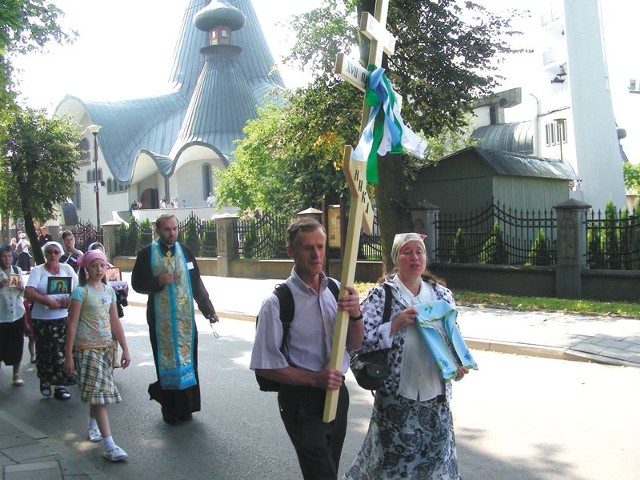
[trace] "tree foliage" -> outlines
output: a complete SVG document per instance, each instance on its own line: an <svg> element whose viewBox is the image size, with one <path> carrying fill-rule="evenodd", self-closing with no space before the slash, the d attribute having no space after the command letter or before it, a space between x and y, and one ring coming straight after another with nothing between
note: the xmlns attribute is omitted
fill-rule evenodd
<svg viewBox="0 0 640 480"><path fill-rule="evenodd" d="M346 185L342 170L342 150L345 143L353 142L357 136L359 116L357 110L344 108L344 104L352 104L359 92L341 83L334 83L331 96L325 96L325 83L317 81L300 94L291 94L285 107L268 106L261 110L257 119L248 122L244 130L247 137L239 142L235 151L236 160L225 170L219 173L219 179L216 191L218 201L249 210L258 209L292 214L310 207L319 208L324 194L330 194L329 202L337 202L341 193L345 192Z"/></svg>
<svg viewBox="0 0 640 480"><path fill-rule="evenodd" d="M373 12L374 0L325 0L320 7L294 17L291 23L297 39L290 56L285 60L310 70L316 79L311 85L292 94L289 98L290 104L282 110L268 109L244 131L248 137L238 144L235 161L221 176L217 192L219 199L240 207L293 212L311 206L318 207L323 193L333 192L337 195L347 190L341 170L343 144L355 145L358 140L363 98L361 92L339 79L333 72L336 55L341 53L368 58L368 40L358 32L357 22L362 11ZM474 100L491 92L496 85L496 59L512 51L505 40L510 34L510 18L499 18L474 2L459 0L395 0L390 2L387 27L397 39L395 56L383 59L383 66L396 91L403 96L403 119L417 132L428 138L439 137L431 149L431 161L457 143L452 141L467 125ZM386 265L392 266L388 255L395 232L412 230L407 180L414 170L425 163L404 155L388 155L379 161L380 184L373 191L377 204L383 254Z"/></svg>
<svg viewBox="0 0 640 480"><path fill-rule="evenodd" d="M396 91L404 97L403 118L415 131L422 132L426 137L437 135L447 129L454 131L467 125L465 117L471 109L474 101L482 96L491 94L499 79L498 62L504 55L517 52L509 46L508 38L519 33L511 29L512 17L521 14L515 11L507 18L496 15L477 3L465 0L394 0L389 3L387 28L396 38L395 55L383 59L383 66ZM296 43L288 59L310 69L317 76L331 79L336 55L341 52L348 53L359 47L362 60L368 57L369 40L359 34L354 20L364 11L373 12L375 0L325 0L322 6L295 17L292 26L297 34Z"/></svg>
<svg viewBox="0 0 640 480"><path fill-rule="evenodd" d="M71 41L77 36L75 32L66 32L61 29L58 23L63 12L48 0L9 0L2 3L0 10L0 103L2 111L13 105L17 87L12 64L12 60L17 55L21 55L41 49L51 42L62 43Z"/></svg>
<svg viewBox="0 0 640 480"><path fill-rule="evenodd" d="M516 34L510 27L513 16L503 18L493 14L475 2L458 0L393 0L389 5L387 28L397 38L394 56L383 58L383 66L396 91L404 97L403 118L407 124L427 138L441 135L446 132L459 132L466 124L466 116L471 110L475 100L490 93L497 84L497 62L501 56L513 52L507 41L509 36ZM374 12L375 0L326 0L320 8L298 16L292 24L298 33L297 43L289 58L321 74L329 87L335 79L331 75L333 60L340 51L347 53L359 47L361 59L368 59L369 40L359 34L355 25L342 19L359 18L362 11ZM393 265L388 254L395 232L413 229L407 185L407 159L405 155L389 155L378 160L380 182L375 190L384 262L389 269ZM360 42L350 47L345 42L355 38ZM330 13L334 10L340 11L340 21Z"/></svg>
<svg viewBox="0 0 640 480"><path fill-rule="evenodd" d="M55 207L62 202L66 202L74 190L74 176L79 164L81 135L79 128L73 121L66 117L56 117L48 119L44 111L30 109L22 110L17 109L7 113L3 118L1 139L0 166L4 174L0 178L0 204L5 212L15 219L24 218L26 231L32 245L37 245L37 236L34 226L34 220L43 223L53 216ZM43 261L42 254L38 249L33 249L37 260Z"/></svg>
<svg viewBox="0 0 640 480"><path fill-rule="evenodd" d="M623 162L623 169L624 183L627 190L636 192L636 193L640 192L640 165L634 164L627 162Z"/></svg>

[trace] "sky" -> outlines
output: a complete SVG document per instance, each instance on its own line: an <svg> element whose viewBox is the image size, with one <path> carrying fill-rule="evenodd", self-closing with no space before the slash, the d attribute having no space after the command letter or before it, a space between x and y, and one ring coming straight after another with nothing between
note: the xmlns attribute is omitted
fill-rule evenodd
<svg viewBox="0 0 640 480"><path fill-rule="evenodd" d="M62 22L67 28L77 30L80 35L73 45L53 46L48 54L33 54L15 61L16 66L23 69L20 75L23 98L28 106L53 110L66 94L72 94L86 100L117 100L136 97L166 90L173 54L186 0L55 0L54 3L66 13ZM601 0L612 96L617 123L631 131L640 131L639 119L636 112L640 111L640 95L630 97L627 88L630 77L640 79L640 58L634 54L635 37L630 33L635 31L640 12L640 3L636 0ZM321 4L321 0L252 0L277 64L287 54L292 43L292 36L287 27L287 21L291 15L305 11ZM508 60L501 72L510 78L505 87L520 86L530 74L527 67L533 58L522 55ZM540 0L476 0L494 11L503 12L506 8L536 6ZM308 78L301 72L280 65L280 70L288 87L302 86ZM527 23L518 25L522 30L535 29L539 22L534 10L532 19ZM528 35L520 40L523 46L536 46L535 36ZM638 149L640 153L640 138L637 138ZM637 140L628 138L623 143Z"/></svg>
<svg viewBox="0 0 640 480"><path fill-rule="evenodd" d="M23 70L20 74L22 97L28 106L52 110L67 93L83 98L93 100L132 98L166 89L172 64L172 57L187 0L53 0L55 4L66 13L61 22L67 29L77 30L79 35L73 45L53 46L47 54L32 54L17 60L14 65ZM291 15L302 12L320 4L320 0L252 0L276 62L288 53L291 43L287 22ZM280 68L287 86L299 86L303 84L304 75L296 70Z"/></svg>

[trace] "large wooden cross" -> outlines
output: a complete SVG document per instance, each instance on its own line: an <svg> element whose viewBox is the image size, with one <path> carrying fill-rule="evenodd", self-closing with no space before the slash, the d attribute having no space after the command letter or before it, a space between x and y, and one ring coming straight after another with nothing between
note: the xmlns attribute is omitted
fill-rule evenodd
<svg viewBox="0 0 640 480"><path fill-rule="evenodd" d="M351 202L341 280L340 296L346 295L346 286L354 283L361 227L364 227L366 233L371 234L373 225L373 211L367 191L366 164L352 159L352 146L346 145L344 149L343 168L351 193ZM371 40L368 64L377 66L381 66L383 51L392 56L395 46L395 39L385 28L388 9L388 0L376 0L374 16L365 11L361 16L360 31ZM364 92L370 72L360 65L358 61L347 59L342 53L337 56L335 72ZM349 319L348 311L339 311L333 336L333 344L330 361L330 368L342 369ZM335 419L339 394L339 390L327 390L323 418L323 422L330 422ZM369 120L370 110L368 104L364 100L360 133Z"/></svg>

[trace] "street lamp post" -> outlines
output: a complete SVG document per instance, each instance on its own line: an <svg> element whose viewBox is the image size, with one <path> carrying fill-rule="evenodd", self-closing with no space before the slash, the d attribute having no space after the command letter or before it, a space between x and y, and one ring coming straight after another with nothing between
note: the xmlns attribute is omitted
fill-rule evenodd
<svg viewBox="0 0 640 480"><path fill-rule="evenodd" d="M96 229L96 233L100 227L100 215L99 192L99 186L98 163L98 150L97 135L102 127L99 125L93 124L88 127L89 132L93 133L94 141L94 153L95 175L95 184L94 189L96 201L96 218L97 222Z"/></svg>

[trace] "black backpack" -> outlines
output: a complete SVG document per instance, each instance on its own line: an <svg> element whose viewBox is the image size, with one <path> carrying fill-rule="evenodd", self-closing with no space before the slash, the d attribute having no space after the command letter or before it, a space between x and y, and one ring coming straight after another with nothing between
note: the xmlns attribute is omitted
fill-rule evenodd
<svg viewBox="0 0 640 480"><path fill-rule="evenodd" d="M288 337L288 333L294 316L295 308L293 296L289 287L285 283L276 285L274 293L278 299L280 308L280 318L283 328L283 338L280 350L283 351ZM268 392L279 391L280 387L280 383L266 378L257 373L255 374L260 390ZM328 277L328 287L337 301L339 293L339 288L336 282L332 279ZM256 329L260 317L256 316Z"/></svg>

